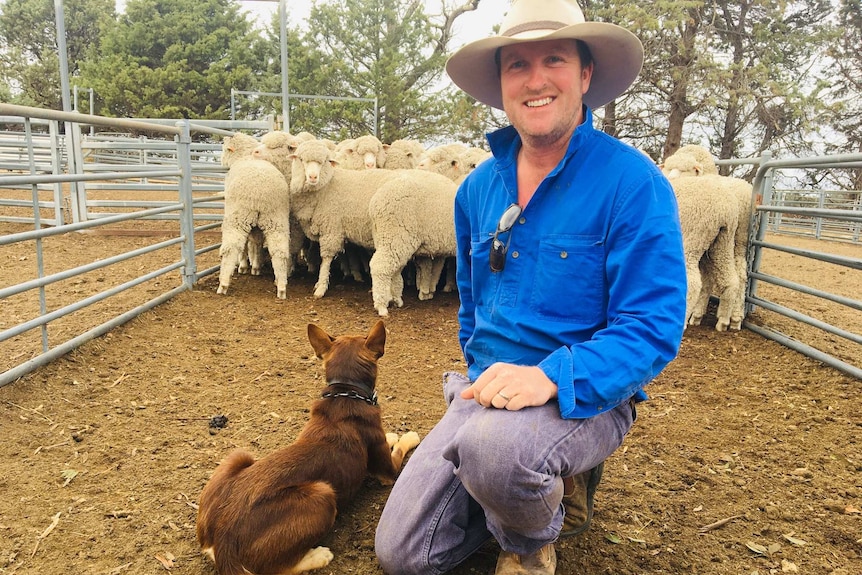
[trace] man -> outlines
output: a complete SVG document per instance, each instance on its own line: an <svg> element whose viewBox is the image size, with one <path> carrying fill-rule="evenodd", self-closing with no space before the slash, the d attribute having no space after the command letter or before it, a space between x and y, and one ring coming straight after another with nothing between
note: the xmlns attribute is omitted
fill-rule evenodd
<svg viewBox="0 0 862 575"><path fill-rule="evenodd" d="M492 537L501 545L496 574L554 574L556 567L555 540L587 529L592 515L592 499L605 459L619 447L636 417L633 403L647 399L643 389L677 353L684 326L686 278L676 202L668 183L647 156L592 127L592 109L616 98L635 80L643 61L642 45L633 34L613 24L585 22L579 6L568 0L515 0L501 26L501 34L465 45L448 60L447 71L454 82L479 101L504 110L512 125L487 136L494 157L478 166L458 190L455 207L458 267L460 341L468 367L467 377L449 372L443 379L448 410L412 456L392 490L377 529L376 550L385 572L392 574L438 574L450 571Z"/></svg>

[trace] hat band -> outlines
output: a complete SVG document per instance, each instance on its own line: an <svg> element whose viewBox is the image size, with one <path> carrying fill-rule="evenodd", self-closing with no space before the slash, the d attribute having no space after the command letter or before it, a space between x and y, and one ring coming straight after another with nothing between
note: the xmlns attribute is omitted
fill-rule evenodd
<svg viewBox="0 0 862 575"><path fill-rule="evenodd" d="M557 30L566 26L565 23L554 21L549 21L541 21L531 22L512 27L501 34L501 36L511 37L521 33L537 30Z"/></svg>

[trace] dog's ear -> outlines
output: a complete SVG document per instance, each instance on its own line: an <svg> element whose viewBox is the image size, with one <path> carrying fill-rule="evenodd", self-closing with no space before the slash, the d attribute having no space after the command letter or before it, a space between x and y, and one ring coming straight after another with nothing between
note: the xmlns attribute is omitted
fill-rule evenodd
<svg viewBox="0 0 862 575"><path fill-rule="evenodd" d="M314 324L308 324L307 330L308 332L308 338L314 350L317 357L321 360L325 353L331 349L334 339L322 329Z"/></svg>
<svg viewBox="0 0 862 575"><path fill-rule="evenodd" d="M366 339L365 346L370 350L376 354L379 359L384 353L384 349L386 337L386 331L384 323L382 320L378 320L376 324L371 328Z"/></svg>

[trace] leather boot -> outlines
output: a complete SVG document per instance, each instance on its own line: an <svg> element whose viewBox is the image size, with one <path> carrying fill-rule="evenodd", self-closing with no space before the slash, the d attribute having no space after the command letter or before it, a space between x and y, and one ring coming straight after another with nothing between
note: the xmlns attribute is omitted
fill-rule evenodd
<svg viewBox="0 0 862 575"><path fill-rule="evenodd" d="M563 478L564 489L563 502L565 513L560 537L571 537L582 533L589 528L593 513L593 501L595 492L603 474L603 462L596 467L574 476Z"/></svg>
<svg viewBox="0 0 862 575"><path fill-rule="evenodd" d="M553 543L549 543L533 554L521 556L507 551L501 551L499 555L495 571L495 575L554 575L556 571L557 560L555 548Z"/></svg>

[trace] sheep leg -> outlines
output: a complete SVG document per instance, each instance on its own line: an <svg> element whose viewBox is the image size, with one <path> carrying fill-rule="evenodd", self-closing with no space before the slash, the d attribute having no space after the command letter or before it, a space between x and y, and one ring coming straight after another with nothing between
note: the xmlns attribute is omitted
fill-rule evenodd
<svg viewBox="0 0 862 575"><path fill-rule="evenodd" d="M287 232L282 230L265 230L266 240L270 254L277 290L277 299L286 299L286 288L290 258L289 241L289 236Z"/></svg>
<svg viewBox="0 0 862 575"><path fill-rule="evenodd" d="M378 312L379 316L384 317L388 316L388 305L392 298L392 266L381 250L377 249L371 259L370 264L372 283L372 298L374 307Z"/></svg>
<svg viewBox="0 0 862 575"><path fill-rule="evenodd" d="M226 294L228 290L232 276L238 265L243 252L248 234L248 230L238 229L229 227L225 228L223 223L222 236L222 244L220 250L221 261L220 266L218 294Z"/></svg>
<svg viewBox="0 0 862 575"><path fill-rule="evenodd" d="M745 314L745 300L747 293L748 278L747 267L747 258L745 253L740 254L735 254L737 277L739 282L737 292L731 312L731 316L729 328L735 330L740 330Z"/></svg>
<svg viewBox="0 0 862 575"><path fill-rule="evenodd" d="M696 302L702 287L702 279L698 263L700 258L687 253L686 258L687 292L686 305L686 326L691 319Z"/></svg>
<svg viewBox="0 0 862 575"><path fill-rule="evenodd" d="M391 301L399 308L403 307L403 296L404 280L400 270L393 274L392 278L390 291L391 295Z"/></svg>
<svg viewBox="0 0 862 575"><path fill-rule="evenodd" d="M249 241L247 240L243 248L242 254L240 255L237 272L240 274L245 274L249 273L250 251Z"/></svg>
<svg viewBox="0 0 862 575"><path fill-rule="evenodd" d="M262 230L258 228L252 228L246 243L247 252L247 256L250 263L250 273L254 276L260 275L263 263L264 245L264 238ZM242 261L241 264L240 273L242 273Z"/></svg>
<svg viewBox="0 0 862 575"><path fill-rule="evenodd" d="M713 292L713 276L715 272L709 251L701 257L699 264L699 270L701 275L702 285L697 299L689 319L688 325L700 325L703 317L706 313L711 293Z"/></svg>
<svg viewBox="0 0 862 575"><path fill-rule="evenodd" d="M405 258L398 257L395 253L378 248L371 259L370 264L372 283L372 294L373 304L379 315L383 317L388 316L388 306L391 301L398 307L403 307L402 293L403 289L403 279L401 275L401 271L409 260L409 255Z"/></svg>
<svg viewBox="0 0 862 575"><path fill-rule="evenodd" d="M434 261L428 257L421 256L414 258L414 263L416 271L416 286L418 290L418 297L420 301L428 300L433 298L433 291L431 287L431 277L433 274Z"/></svg>
<svg viewBox="0 0 862 575"><path fill-rule="evenodd" d="M433 299L437 284L442 273L445 258L436 258L420 257L415 259L417 272L417 285L419 292L419 299L423 301Z"/></svg>
<svg viewBox="0 0 862 575"><path fill-rule="evenodd" d="M446 281L443 290L446 294L457 290L456 267L456 258L452 257L448 257L445 259Z"/></svg>
<svg viewBox="0 0 862 575"><path fill-rule="evenodd" d="M716 331L726 331L730 325L732 310L736 305L739 287L739 282L733 254L733 237L735 229L732 233L728 230L722 229L710 250L715 267L714 279L719 297L719 304L717 312L717 322L715 327Z"/></svg>

